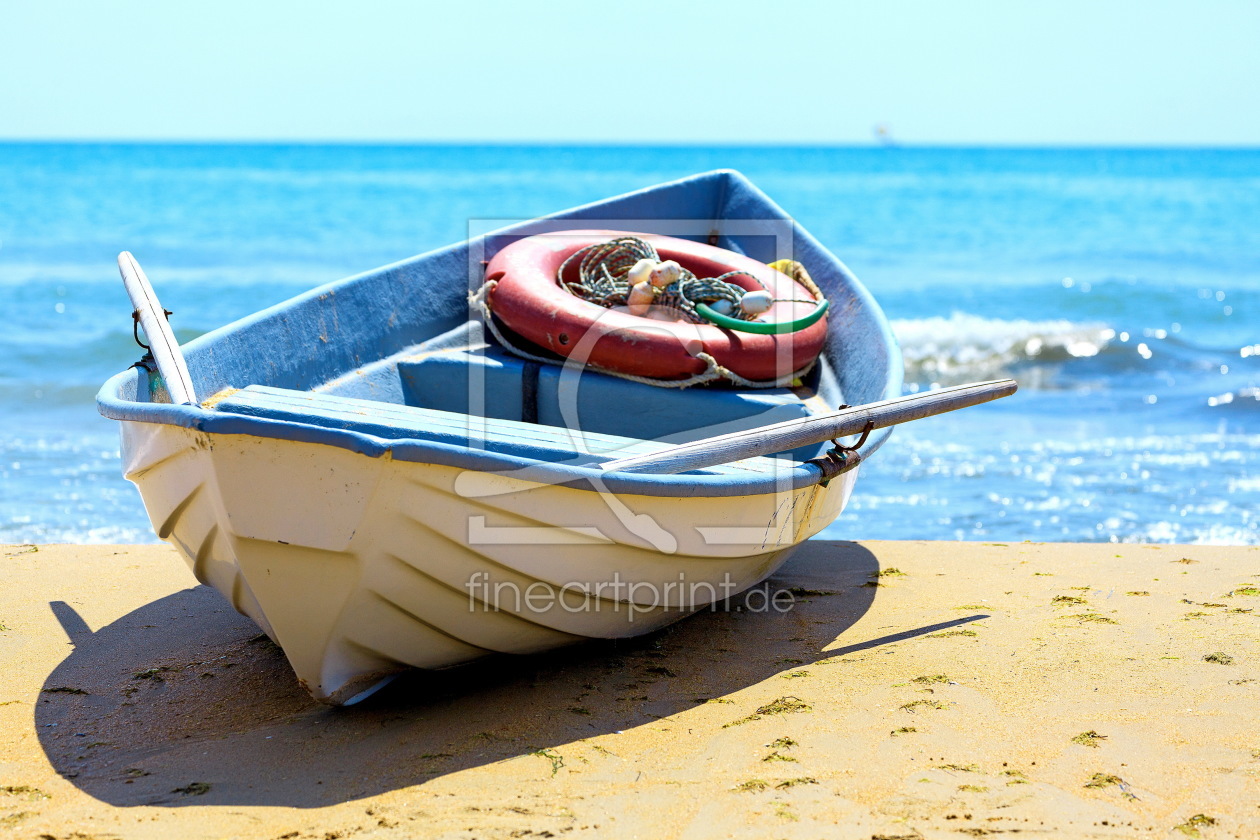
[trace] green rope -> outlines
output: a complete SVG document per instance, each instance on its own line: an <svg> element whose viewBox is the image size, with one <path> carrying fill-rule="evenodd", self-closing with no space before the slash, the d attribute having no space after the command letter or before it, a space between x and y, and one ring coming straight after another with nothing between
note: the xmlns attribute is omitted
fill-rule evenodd
<svg viewBox="0 0 1260 840"><path fill-rule="evenodd" d="M605 308L627 305L630 286L627 275L639 260L646 258L659 262L661 257L650 243L636 237L626 236L582 248L565 260L556 273L560 284L577 297ZM708 319L697 312L697 304L711 304L724 299L734 305L732 318L749 322L754 317L741 311L738 305L745 292L743 288L725 279L738 275L751 276L742 271L731 271L714 278L699 278L684 267L679 279L660 291L654 303L679 310L693 323L709 323ZM577 281L567 282L563 279L571 263L579 260Z"/></svg>

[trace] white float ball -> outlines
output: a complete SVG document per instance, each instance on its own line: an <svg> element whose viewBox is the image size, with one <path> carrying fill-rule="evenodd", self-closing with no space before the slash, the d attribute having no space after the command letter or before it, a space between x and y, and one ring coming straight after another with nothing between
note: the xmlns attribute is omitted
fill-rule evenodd
<svg viewBox="0 0 1260 840"><path fill-rule="evenodd" d="M769 310L774 305L774 300L773 296L770 292L762 290L747 292L742 298L740 302L740 308L746 313L750 315L759 315Z"/></svg>

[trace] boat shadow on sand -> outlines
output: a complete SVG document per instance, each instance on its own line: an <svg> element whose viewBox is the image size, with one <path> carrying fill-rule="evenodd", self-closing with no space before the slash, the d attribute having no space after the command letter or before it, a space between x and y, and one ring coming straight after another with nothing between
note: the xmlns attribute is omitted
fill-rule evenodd
<svg viewBox="0 0 1260 840"><path fill-rule="evenodd" d="M55 769L89 795L116 806L269 805L305 808L325 806L411 786L467 769L528 754L559 755L574 741L642 726L818 660L895 642L976 619L969 617L823 650L864 615L874 599L879 565L874 554L855 543L809 541L762 589L792 591L795 604L787 613L738 607L701 613L658 633L628 641L592 643L543 656L494 658L447 672L411 672L357 707L333 708L315 703L297 684L280 650L206 586L186 589L149 604L93 633L67 603L51 605L76 648L47 678L34 716L41 744Z"/></svg>

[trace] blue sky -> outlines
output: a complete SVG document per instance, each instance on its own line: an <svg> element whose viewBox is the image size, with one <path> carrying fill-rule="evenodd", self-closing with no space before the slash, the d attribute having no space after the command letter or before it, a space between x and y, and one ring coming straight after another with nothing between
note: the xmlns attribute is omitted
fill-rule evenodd
<svg viewBox="0 0 1260 840"><path fill-rule="evenodd" d="M1260 2L1012 2L961 0L930 2L640 2L359 2L70 2L8 2L0 67L0 139L496 141L744 143L870 143L880 123L900 142L931 144L1260 146Z"/></svg>

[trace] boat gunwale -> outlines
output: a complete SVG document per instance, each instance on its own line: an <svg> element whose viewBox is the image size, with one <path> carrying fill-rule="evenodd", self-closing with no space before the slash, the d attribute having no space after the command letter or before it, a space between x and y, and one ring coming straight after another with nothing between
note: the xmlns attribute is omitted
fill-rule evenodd
<svg viewBox="0 0 1260 840"><path fill-rule="evenodd" d="M799 463L772 474L687 472L674 474L604 472L598 464L571 464L552 462L416 438L385 438L352 430L210 410L198 406L135 402L118 397L127 377L139 377L134 368L112 376L96 396L100 414L113 420L179 427L216 436L231 435L280 440L337 447L368 457L501 474L513 479L598 492L604 490L632 495L679 497L720 497L762 495L802 489L819 483L824 473L815 464Z"/></svg>

